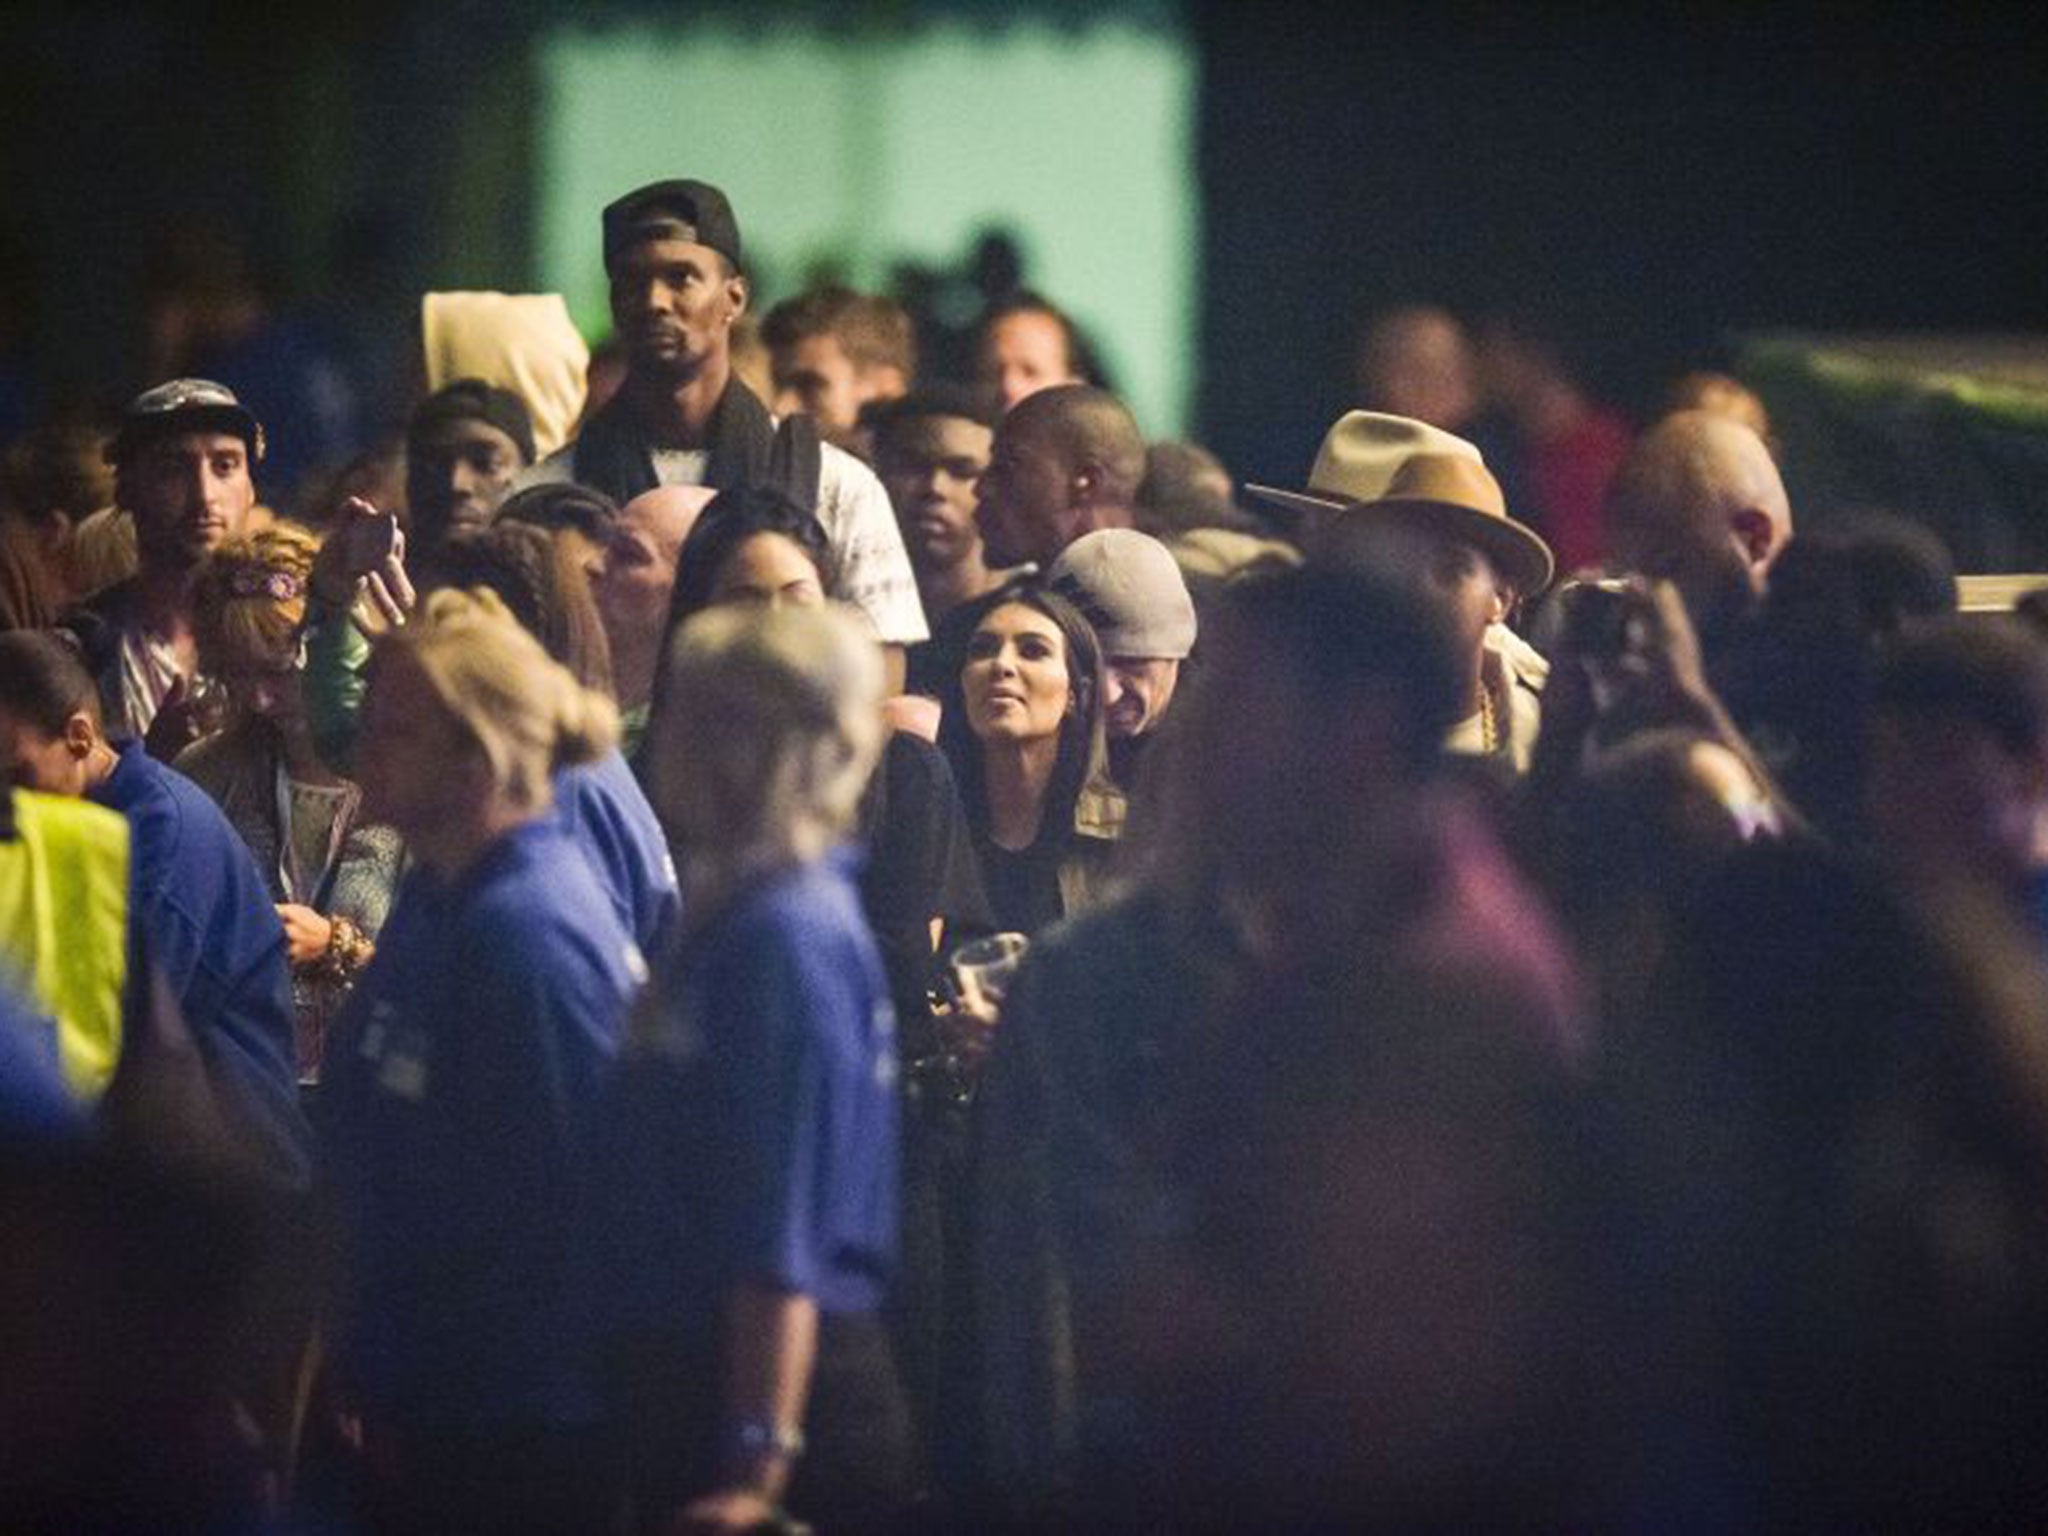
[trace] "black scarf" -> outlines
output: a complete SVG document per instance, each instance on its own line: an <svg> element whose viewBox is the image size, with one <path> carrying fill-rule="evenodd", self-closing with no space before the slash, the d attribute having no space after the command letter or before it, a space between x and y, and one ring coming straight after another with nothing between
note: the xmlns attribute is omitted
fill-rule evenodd
<svg viewBox="0 0 2048 1536"><path fill-rule="evenodd" d="M707 468L704 483L717 491L744 484L777 486L806 509L816 509L821 461L817 432L807 416L791 416L779 430L764 404L735 374L719 397L706 429ZM573 476L578 483L597 489L620 505L659 484L645 437L623 390L586 422L573 451Z"/></svg>

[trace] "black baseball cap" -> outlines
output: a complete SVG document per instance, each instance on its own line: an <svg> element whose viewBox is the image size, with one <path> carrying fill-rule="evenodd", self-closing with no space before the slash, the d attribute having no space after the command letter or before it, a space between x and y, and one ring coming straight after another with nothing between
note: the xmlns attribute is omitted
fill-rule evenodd
<svg viewBox="0 0 2048 1536"><path fill-rule="evenodd" d="M737 271L743 267L740 232L729 201L720 189L693 179L658 181L629 193L607 206L602 215L605 260L608 267L620 253L643 240L678 239L707 246L723 255Z"/></svg>
<svg viewBox="0 0 2048 1536"><path fill-rule="evenodd" d="M265 444L262 425L226 386L210 380L187 378L162 383L137 396L124 411L116 434L106 452L107 462L118 465L143 445L170 433L214 430L242 437L252 463L262 460Z"/></svg>

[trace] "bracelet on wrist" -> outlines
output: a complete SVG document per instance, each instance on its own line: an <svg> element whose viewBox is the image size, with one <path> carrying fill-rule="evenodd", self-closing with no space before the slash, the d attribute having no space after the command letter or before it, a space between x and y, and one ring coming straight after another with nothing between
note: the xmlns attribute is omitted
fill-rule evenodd
<svg viewBox="0 0 2048 1536"><path fill-rule="evenodd" d="M349 919L337 916L330 920L330 935L326 951L321 960L321 968L330 979L346 984L365 966L374 949L373 942Z"/></svg>

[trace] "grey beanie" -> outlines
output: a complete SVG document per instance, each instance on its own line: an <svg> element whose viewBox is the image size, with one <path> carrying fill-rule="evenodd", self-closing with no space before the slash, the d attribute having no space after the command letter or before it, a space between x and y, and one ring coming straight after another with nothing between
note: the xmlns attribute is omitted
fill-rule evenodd
<svg viewBox="0 0 2048 1536"><path fill-rule="evenodd" d="M1048 586L1074 603L1095 627L1105 656L1141 659L1185 659L1193 648L1197 630L1195 609L1179 566L1163 543L1152 537L1131 529L1104 529L1082 536L1061 553L1048 570Z"/></svg>

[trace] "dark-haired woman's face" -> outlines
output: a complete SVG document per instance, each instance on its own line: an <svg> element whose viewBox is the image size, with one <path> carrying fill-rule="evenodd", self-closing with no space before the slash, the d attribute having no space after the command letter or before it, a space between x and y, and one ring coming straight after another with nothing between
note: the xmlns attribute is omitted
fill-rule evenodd
<svg viewBox="0 0 2048 1536"><path fill-rule="evenodd" d="M738 545L726 559L710 597L715 606L740 603L773 608L784 606L816 607L826 602L818 570L802 547L783 534L772 532L755 533Z"/></svg>
<svg viewBox="0 0 2048 1536"><path fill-rule="evenodd" d="M1008 603L995 608L982 621L970 640L962 681L968 725L984 741L1027 741L1055 737L1073 699L1065 637L1052 618L1023 603Z"/></svg>

